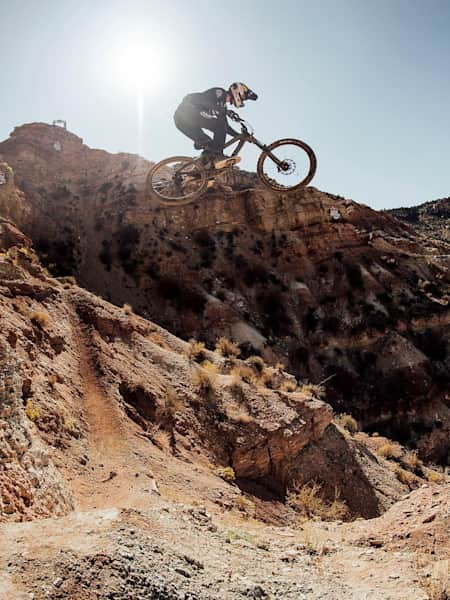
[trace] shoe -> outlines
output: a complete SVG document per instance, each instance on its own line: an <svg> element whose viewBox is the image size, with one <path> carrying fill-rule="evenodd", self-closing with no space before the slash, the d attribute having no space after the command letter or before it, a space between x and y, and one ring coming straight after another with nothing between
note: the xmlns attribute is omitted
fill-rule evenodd
<svg viewBox="0 0 450 600"><path fill-rule="evenodd" d="M214 163L215 168L217 169L221 169L227 167L232 166L240 162L241 158L240 156L236 156L232 157L222 155L220 158L215 158Z"/></svg>

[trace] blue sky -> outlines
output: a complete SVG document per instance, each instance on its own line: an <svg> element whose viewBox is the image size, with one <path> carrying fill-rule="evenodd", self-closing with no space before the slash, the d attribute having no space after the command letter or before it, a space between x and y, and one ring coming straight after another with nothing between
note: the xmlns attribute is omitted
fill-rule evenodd
<svg viewBox="0 0 450 600"><path fill-rule="evenodd" d="M173 127L172 114L184 94L239 80L247 83L261 96L257 103L248 102L242 113L254 126L257 137L266 142L282 137L297 137L309 143L318 155L318 172L312 184L323 190L347 196L376 208L410 205L450 195L450 33L450 2L446 0L303 0L227 2L210 0L25 0L0 0L0 139L5 139L16 125L36 121L50 122L55 118L67 119L69 129L82 137L88 145L110 151L138 152L154 161L173 154L192 154L192 144ZM148 68L143 67L144 95L143 114L139 121L136 86L124 72L123 55L135 40L149 47ZM257 149L247 147L243 166L253 169L257 158Z"/></svg>

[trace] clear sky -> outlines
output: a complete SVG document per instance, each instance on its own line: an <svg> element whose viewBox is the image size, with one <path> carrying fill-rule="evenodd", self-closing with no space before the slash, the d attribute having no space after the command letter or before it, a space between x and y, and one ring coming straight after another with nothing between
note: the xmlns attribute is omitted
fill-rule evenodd
<svg viewBox="0 0 450 600"><path fill-rule="evenodd" d="M377 208L411 205L450 195L450 0L236 0L0 0L0 139L5 139L17 124L66 118L70 130L81 136L88 145L110 151L138 152L153 161L175 154L193 154L192 145L173 125L172 114L184 94L218 85L226 87L233 81L244 81L261 96L257 103L248 102L242 113L254 126L257 137L266 142L282 137L298 137L311 145L318 155L318 172L312 184L323 190L343 195ZM253 170L258 152L248 147L243 166ZM142 71L143 106L137 102L136 73ZM145 60L134 61L130 47L139 43Z"/></svg>

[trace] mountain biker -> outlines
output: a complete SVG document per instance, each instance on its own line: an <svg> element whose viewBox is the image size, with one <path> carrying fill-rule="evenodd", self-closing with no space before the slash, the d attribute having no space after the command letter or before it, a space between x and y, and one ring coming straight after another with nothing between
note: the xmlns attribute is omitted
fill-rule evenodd
<svg viewBox="0 0 450 600"><path fill-rule="evenodd" d="M174 118L175 125L181 132L194 141L194 149L204 149L203 155L206 159L219 160L224 158L223 151L227 134L234 136L239 135L229 124L227 120L227 114L231 117L236 114L231 110L227 110L226 105L229 104L237 108L243 107L246 100L257 100L258 96L248 86L241 82L236 82L231 84L227 90L219 87L210 88L204 92L187 94L175 111ZM206 129L213 132L213 139L202 130Z"/></svg>

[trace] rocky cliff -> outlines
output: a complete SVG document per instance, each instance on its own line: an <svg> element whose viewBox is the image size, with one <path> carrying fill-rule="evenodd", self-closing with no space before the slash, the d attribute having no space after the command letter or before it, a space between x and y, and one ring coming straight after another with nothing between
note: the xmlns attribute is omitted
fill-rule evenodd
<svg viewBox="0 0 450 600"><path fill-rule="evenodd" d="M228 192L217 188L197 205L165 212L150 204L142 189L148 162L131 155L112 155L85 147L79 138L59 128L36 124L19 128L0 147L0 346L0 596L7 598L161 598L165 600L228 598L403 598L422 600L448 584L440 572L448 563L448 483L444 472L432 469L415 453L373 431L389 431L427 457L446 462L448 449L447 350L447 273L438 241L425 245L409 227L358 204L311 189L296 195L273 195L255 187ZM328 402L357 414L368 432L361 432L349 414L334 418ZM251 177L238 178L238 189L251 183Z"/></svg>
<svg viewBox="0 0 450 600"><path fill-rule="evenodd" d="M16 128L9 139L0 144L0 157L13 168L18 185L32 209L32 219L26 213L18 222L32 238L39 253L54 275L74 275L82 285L116 304L130 303L137 313L156 322L185 339L193 337L213 346L216 337L224 335L239 343L244 356L259 354L270 362L282 361L296 377L317 383L326 379L327 397L336 410L351 412L367 431L380 431L418 448L422 456L443 463L448 462L449 442L448 384L450 379L448 344L449 313L448 308L449 277L445 241L420 238L410 226L358 203L310 188L294 194L273 194L257 187L231 192L214 190L198 203L177 209L160 209L145 196L144 182L149 163L137 156L91 150L76 136L60 128L37 123Z"/></svg>

